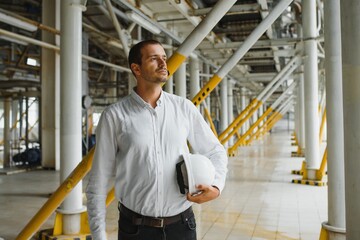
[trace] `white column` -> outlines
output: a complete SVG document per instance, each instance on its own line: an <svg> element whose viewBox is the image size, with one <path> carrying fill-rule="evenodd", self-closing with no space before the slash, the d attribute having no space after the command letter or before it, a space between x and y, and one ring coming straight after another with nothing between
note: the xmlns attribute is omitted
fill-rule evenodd
<svg viewBox="0 0 360 240"><path fill-rule="evenodd" d="M172 94L173 92L173 76L171 76L167 81L164 87L165 91ZM169 48L165 50L168 58L170 58L170 55L171 57L173 53L173 49L171 48ZM173 43L173 42L171 38L170 37L166 37L166 44L170 45L171 47Z"/></svg>
<svg viewBox="0 0 360 240"><path fill-rule="evenodd" d="M231 124L234 119L233 111L234 113L233 104L233 84L230 79L224 79L223 81L227 80L228 82L228 101L228 122L226 128ZM229 140L229 145L233 145L234 144L234 140L232 136Z"/></svg>
<svg viewBox="0 0 360 240"><path fill-rule="evenodd" d="M41 89L42 87L41 96L41 142L42 166L46 168L53 168L56 170L60 170L60 57L59 52L51 50L46 48L42 48L41 57ZM51 0L47 1L43 1L42 12L42 24L59 29L60 27L60 2L55 0ZM42 41L59 46L59 41L54 34L47 31L42 31Z"/></svg>
<svg viewBox="0 0 360 240"><path fill-rule="evenodd" d="M190 80L189 82L190 86L190 99L193 99L195 96L200 90L200 84L199 65L199 61L197 56L195 55L191 55L189 59Z"/></svg>
<svg viewBox="0 0 360 240"><path fill-rule="evenodd" d="M228 126L228 102L227 98L228 92L228 82L227 78L225 78L221 81L220 88L220 100L221 104L220 119L220 131L223 132ZM227 147L229 143L225 143L224 146Z"/></svg>
<svg viewBox="0 0 360 240"><path fill-rule="evenodd" d="M16 148L18 148L20 147L19 140L18 131L17 127L20 125L17 123L18 117L21 113L19 115L19 101L15 99L13 99L12 104L12 116L11 127L12 127L16 125L16 127L12 129L10 129L11 131L11 139L12 143L11 145Z"/></svg>
<svg viewBox="0 0 360 240"><path fill-rule="evenodd" d="M132 73L128 73L128 93L130 94L132 90L137 84L137 83L136 79Z"/></svg>
<svg viewBox="0 0 360 240"><path fill-rule="evenodd" d="M326 83L327 135L327 148L328 152L327 159L328 163L327 167L328 179L328 222L323 224L324 228L329 229L329 240L342 240L346 239L345 233L345 187L344 164L344 142L343 111L342 79L341 44L340 13L340 0L326 0L324 3L325 45L326 58L325 59Z"/></svg>
<svg viewBox="0 0 360 240"><path fill-rule="evenodd" d="M10 152L10 122L11 114L10 116L11 103L12 99L8 97L4 99L4 126L3 130L4 142L3 163L3 167L6 168L10 167L10 157L11 159Z"/></svg>
<svg viewBox="0 0 360 240"><path fill-rule="evenodd" d="M184 62L178 69L174 74L175 88L175 94L182 97L186 98L186 63Z"/></svg>
<svg viewBox="0 0 360 240"><path fill-rule="evenodd" d="M298 142L299 146L301 149L302 153L305 153L306 144L305 137L305 108L304 89L304 75L305 74L301 73L298 85L299 91L298 99L299 105L299 126ZM299 68L303 70L303 67L301 67Z"/></svg>
<svg viewBox="0 0 360 240"><path fill-rule="evenodd" d="M308 179L312 180L316 180L316 171L320 166L319 136L318 102L318 74L317 51L317 41L315 38L317 37L316 24L316 1L312 0L303 0L303 11L302 13L303 25L304 43L305 50L304 69L305 79L304 86L305 108L305 132L306 148L305 153L307 165Z"/></svg>
<svg viewBox="0 0 360 240"><path fill-rule="evenodd" d="M82 108L81 104L82 92L82 80L81 76L82 66L81 56L82 44L82 11L84 7L80 4L81 0L61 0L61 84L61 114L60 129L61 159L60 178L62 183L82 159L82 129L81 125L82 115ZM85 210L82 204L82 183L81 180L68 196L62 204L59 211L63 214L63 234L76 234L80 232L80 213Z"/></svg>
<svg viewBox="0 0 360 240"><path fill-rule="evenodd" d="M210 73L210 68L209 64L205 63L203 65L203 72L206 76L204 77L203 78L203 87L207 82L209 78L207 75L211 74ZM211 112L211 95L210 93L206 99L205 99L207 107L209 112ZM206 82L204 82L205 80Z"/></svg>
<svg viewBox="0 0 360 240"><path fill-rule="evenodd" d="M252 125L257 121L258 117L258 110L254 112L251 118L252 120L251 126ZM257 127L255 127L254 130L255 132L257 129Z"/></svg>
<svg viewBox="0 0 360 240"><path fill-rule="evenodd" d="M109 88L108 91L109 95L111 98L110 102L115 103L117 100L117 87L111 87L113 88ZM117 80L118 72L114 70L111 69L110 72L110 81L112 85L116 86L117 84Z"/></svg>
<svg viewBox="0 0 360 240"><path fill-rule="evenodd" d="M243 111L246 107L246 92L245 88L241 88L241 111ZM246 129L246 123L244 123L241 127L241 135L244 135L246 131L247 127Z"/></svg>
<svg viewBox="0 0 360 240"><path fill-rule="evenodd" d="M346 239L352 240L355 239L360 239L360 230L359 226L360 218L360 190L360 173L359 175L360 163L359 159L360 153L359 145L360 141L360 100L359 96L360 90L360 83L359 79L360 73L360 44L360 27L358 23L360 22L360 5L358 0L349 0L347 1L340 1L341 9L341 22L342 66L343 88L343 103L344 125L345 180L346 232ZM341 159L336 160L341 162Z"/></svg>

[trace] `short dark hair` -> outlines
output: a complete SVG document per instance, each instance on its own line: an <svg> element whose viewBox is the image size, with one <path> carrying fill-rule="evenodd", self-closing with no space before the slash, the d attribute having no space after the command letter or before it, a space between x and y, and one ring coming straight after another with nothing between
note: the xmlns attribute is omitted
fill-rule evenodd
<svg viewBox="0 0 360 240"><path fill-rule="evenodd" d="M130 69L131 69L131 64L133 64L133 63L141 65L141 57L142 59L141 53L141 49L147 46L148 45L162 45L161 43L155 40L144 40L132 46L129 52L128 61Z"/></svg>

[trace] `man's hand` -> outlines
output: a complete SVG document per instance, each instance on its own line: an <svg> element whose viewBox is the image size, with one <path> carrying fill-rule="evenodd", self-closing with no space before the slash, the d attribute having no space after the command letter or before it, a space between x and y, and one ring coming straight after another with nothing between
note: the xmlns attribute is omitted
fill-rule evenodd
<svg viewBox="0 0 360 240"><path fill-rule="evenodd" d="M199 184L201 185L197 185L196 187L199 192L198 194L191 195L189 192L187 195L187 200L193 202L200 204L206 202L210 201L216 198L220 195L220 192L218 188L213 186L203 185Z"/></svg>

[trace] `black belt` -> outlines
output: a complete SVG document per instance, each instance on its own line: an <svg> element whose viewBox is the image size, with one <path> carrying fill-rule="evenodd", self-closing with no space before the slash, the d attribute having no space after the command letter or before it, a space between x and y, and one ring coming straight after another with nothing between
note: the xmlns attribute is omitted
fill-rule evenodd
<svg viewBox="0 0 360 240"><path fill-rule="evenodd" d="M171 224L181 221L179 220L187 221L187 219L193 216L192 206L183 212L177 215L169 217L154 217L144 216L137 213L125 207L123 204L119 203L119 210L121 214L122 214L126 217L131 220L134 225L144 225L154 227L158 227L160 228L170 224Z"/></svg>

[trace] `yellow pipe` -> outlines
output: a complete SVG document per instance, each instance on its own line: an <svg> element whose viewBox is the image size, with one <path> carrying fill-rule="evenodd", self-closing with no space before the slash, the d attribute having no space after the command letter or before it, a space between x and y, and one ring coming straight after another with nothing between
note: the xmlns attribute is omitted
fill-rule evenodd
<svg viewBox="0 0 360 240"><path fill-rule="evenodd" d="M210 124L211 129L215 135L217 137L218 137L215 126L214 126L210 113L207 108L204 108L204 111L205 115L207 118Z"/></svg>
<svg viewBox="0 0 360 240"><path fill-rule="evenodd" d="M16 240L26 240L30 239L46 220L56 209L77 184L80 180L84 178L86 174L90 171L92 163L94 152L94 146L90 151L72 172L69 176L59 187L52 195L36 214L24 228L19 234L16 238Z"/></svg>
<svg viewBox="0 0 360 240"><path fill-rule="evenodd" d="M257 99L253 99L247 107L236 117L233 121L219 136L219 140L222 140L227 133L232 129L241 121L244 116L249 110L250 109L257 103Z"/></svg>
<svg viewBox="0 0 360 240"><path fill-rule="evenodd" d="M266 125L267 127L269 121L271 120L274 115L273 113L261 126L259 126L256 132L250 136L251 137L247 140L247 144L250 144L254 139L258 139L261 134L266 128Z"/></svg>
<svg viewBox="0 0 360 240"><path fill-rule="evenodd" d="M241 136L241 138L237 140L237 141L230 149L229 147L229 152L230 154L234 152L235 150L246 138L263 120L266 116L270 114L273 110L270 106L261 117L249 128L245 134Z"/></svg>
<svg viewBox="0 0 360 240"><path fill-rule="evenodd" d="M192 100L195 106L199 106L203 100L207 97L216 86L221 82L222 78L216 74L215 73L203 87L196 95Z"/></svg>
<svg viewBox="0 0 360 240"><path fill-rule="evenodd" d="M257 103L248 113L239 123L228 135L227 137L221 140L222 145L223 144L227 142L239 129L253 114L254 112L258 110L258 108L263 104L261 103L263 102L259 101Z"/></svg>
<svg viewBox="0 0 360 240"><path fill-rule="evenodd" d="M267 127L267 132L271 130L276 123L281 119L282 119L283 115L279 113L277 113L277 114L269 124L268 129Z"/></svg>
<svg viewBox="0 0 360 240"><path fill-rule="evenodd" d="M177 52L175 52L167 61L167 68L169 72L169 74L168 78L170 78L176 71L181 64L186 60L186 56L183 55ZM167 83L163 83L162 86L166 84Z"/></svg>
<svg viewBox="0 0 360 240"><path fill-rule="evenodd" d="M270 123L278 113L279 112L272 112L274 113L270 115L270 116L261 127L261 128L259 132L257 137L261 136L259 135L264 135L267 131L268 127Z"/></svg>

